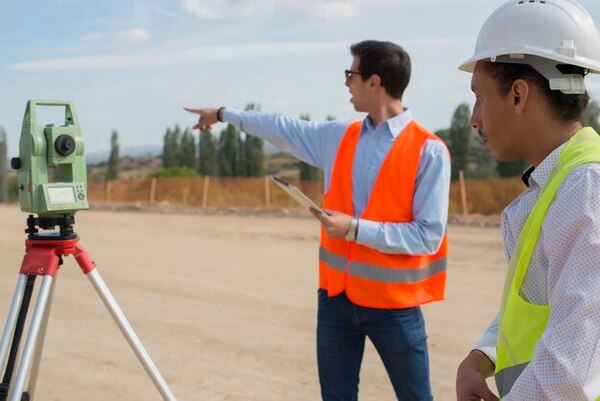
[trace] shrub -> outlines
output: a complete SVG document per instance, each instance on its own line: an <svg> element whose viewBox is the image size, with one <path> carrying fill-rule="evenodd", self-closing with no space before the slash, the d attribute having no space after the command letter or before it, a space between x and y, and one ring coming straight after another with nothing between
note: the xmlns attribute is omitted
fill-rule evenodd
<svg viewBox="0 0 600 401"><path fill-rule="evenodd" d="M199 176L198 172L188 167L176 166L178 167L171 167L164 169L159 170L149 175L150 178L160 178L183 177L194 177Z"/></svg>

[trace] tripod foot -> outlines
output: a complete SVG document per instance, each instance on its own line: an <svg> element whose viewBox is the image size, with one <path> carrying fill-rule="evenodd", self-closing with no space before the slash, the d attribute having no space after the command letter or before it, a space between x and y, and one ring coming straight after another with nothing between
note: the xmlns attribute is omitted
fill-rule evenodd
<svg viewBox="0 0 600 401"><path fill-rule="evenodd" d="M9 388L7 384L0 384L0 401L5 401L7 400ZM30 401L30 397L28 393L23 391L22 396L20 401Z"/></svg>
<svg viewBox="0 0 600 401"><path fill-rule="evenodd" d="M176 399L162 376L130 324L98 272L96 269L90 271L87 275L94 287L100 297L127 341L141 363L157 389L160 393L165 401L176 401Z"/></svg>

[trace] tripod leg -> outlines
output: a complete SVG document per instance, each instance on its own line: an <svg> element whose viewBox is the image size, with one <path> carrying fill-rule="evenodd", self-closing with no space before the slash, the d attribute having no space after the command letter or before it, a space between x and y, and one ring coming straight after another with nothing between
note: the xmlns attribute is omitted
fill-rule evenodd
<svg viewBox="0 0 600 401"><path fill-rule="evenodd" d="M11 342L11 338L14 332L25 289L25 285L27 280L27 275L23 274L20 274L17 281L17 285L13 297L7 318L7 322L3 331L2 339L0 342L0 370L4 368L7 360L9 347Z"/></svg>
<svg viewBox="0 0 600 401"><path fill-rule="evenodd" d="M24 326L26 320L35 280L35 276L29 276L25 274L20 274L17 283L17 285L5 327L2 341L0 343L0 370L4 369L3 379L0 385L0 401L6 401L11 383L13 382L15 366L18 360L18 355Z"/></svg>
<svg viewBox="0 0 600 401"><path fill-rule="evenodd" d="M36 346L40 329L52 287L53 277L49 275L45 275L42 282L35 307L26 341L21 358L21 362L16 374L15 381L10 394L9 401L21 401L24 384L31 362Z"/></svg>
<svg viewBox="0 0 600 401"><path fill-rule="evenodd" d="M52 302L54 292L56 284L56 279L53 279L46 307L44 311L36 348L32 364L27 392L30 400L34 400L35 386L36 386L43 349L48 323Z"/></svg>
<svg viewBox="0 0 600 401"><path fill-rule="evenodd" d="M176 401L176 399L163 378L131 326L97 270L93 269L87 273L87 275L116 323L132 348L156 387L161 394L164 400L171 401Z"/></svg>

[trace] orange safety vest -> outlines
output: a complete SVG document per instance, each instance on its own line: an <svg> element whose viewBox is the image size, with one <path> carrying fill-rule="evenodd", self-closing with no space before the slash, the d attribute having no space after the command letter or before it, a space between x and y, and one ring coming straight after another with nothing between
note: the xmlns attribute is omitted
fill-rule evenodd
<svg viewBox="0 0 600 401"><path fill-rule="evenodd" d="M327 291L329 296L335 296L344 291L350 300L357 305L375 308L407 308L443 299L445 290L448 242L445 234L438 251L432 255L416 255L383 253L373 248L339 238L329 238L322 227L319 257L319 287ZM396 139L382 165L365 209L359 218L374 221L400 223L413 221L413 202L415 182L422 148L427 140L441 140L412 120ZM333 167L330 188L324 196L324 208L353 215L352 190L352 169L356 147L361 131L361 121L356 121L349 126L340 144Z"/></svg>

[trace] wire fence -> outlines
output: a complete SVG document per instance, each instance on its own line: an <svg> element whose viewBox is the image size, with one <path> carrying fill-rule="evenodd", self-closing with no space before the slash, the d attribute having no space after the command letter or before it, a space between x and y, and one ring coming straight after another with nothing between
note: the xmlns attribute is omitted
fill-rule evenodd
<svg viewBox="0 0 600 401"><path fill-rule="evenodd" d="M104 181L88 181L88 195L91 203L137 203L181 205L204 208L241 208L274 210L281 209L302 209L300 205L275 184L266 177L254 178L205 177L193 178L162 178ZM449 213L453 215L498 215L508 203L522 192L525 187L519 178L498 178L482 180L453 181L450 188ZM323 190L323 181L291 181L318 204L322 204Z"/></svg>

